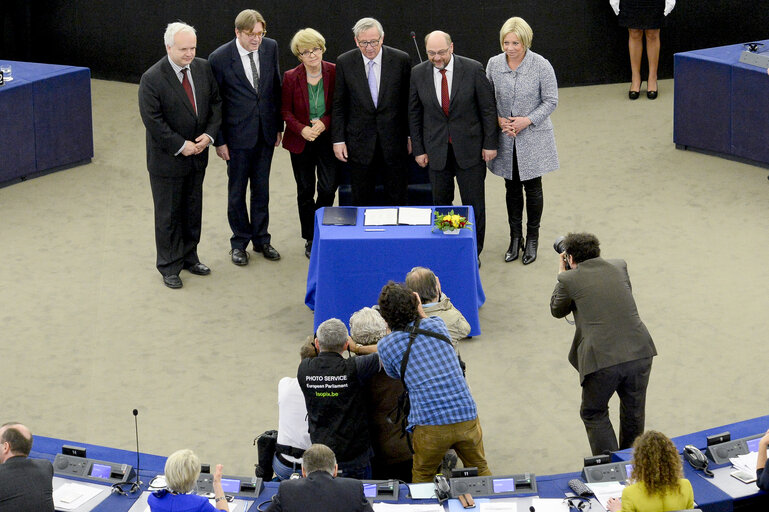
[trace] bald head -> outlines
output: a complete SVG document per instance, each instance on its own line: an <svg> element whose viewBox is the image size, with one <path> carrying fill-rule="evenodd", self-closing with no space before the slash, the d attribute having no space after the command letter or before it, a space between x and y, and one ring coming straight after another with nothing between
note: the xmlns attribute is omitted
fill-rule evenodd
<svg viewBox="0 0 769 512"><path fill-rule="evenodd" d="M450 63L453 52L453 44L448 33L439 30L429 33L425 38L425 48L429 60L437 70L442 70Z"/></svg>
<svg viewBox="0 0 769 512"><path fill-rule="evenodd" d="M447 46L452 44L452 41L450 35L443 31L437 30L427 34L425 37L425 42L426 48L431 41L440 45Z"/></svg>
<svg viewBox="0 0 769 512"><path fill-rule="evenodd" d="M25 426L17 422L10 422L0 426L0 463L4 463L9 458L16 456L28 456L31 450L32 444L32 436L30 430Z"/></svg>

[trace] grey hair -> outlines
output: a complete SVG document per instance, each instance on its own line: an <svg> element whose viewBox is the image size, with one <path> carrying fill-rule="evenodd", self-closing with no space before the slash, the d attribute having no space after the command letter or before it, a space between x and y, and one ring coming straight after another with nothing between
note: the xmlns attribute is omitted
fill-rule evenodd
<svg viewBox="0 0 769 512"><path fill-rule="evenodd" d="M322 351L331 351L338 352L342 350L348 337L348 332L346 327L342 321L336 318L332 318L321 323L317 330L317 338Z"/></svg>
<svg viewBox="0 0 769 512"><path fill-rule="evenodd" d="M316 471L325 471L333 476L336 465L336 460L335 455L329 447L323 444L316 443L311 445L304 453L302 459L302 465L304 472L308 475Z"/></svg>
<svg viewBox="0 0 769 512"><path fill-rule="evenodd" d="M164 42L166 47L173 47L174 43L174 39L176 34L182 32L189 32L196 35L196 31L194 27L185 23L181 22L174 22L168 24L164 36Z"/></svg>
<svg viewBox="0 0 769 512"><path fill-rule="evenodd" d="M349 321L350 327L350 336L358 343L362 345L373 345L386 335L387 325L379 312L371 307L365 307L352 314Z"/></svg>
<svg viewBox="0 0 769 512"><path fill-rule="evenodd" d="M171 491L182 493L187 493L193 490L201 471L201 466L200 461L196 454L191 450L187 449L182 449L171 454L168 458L165 464L165 474L168 487Z"/></svg>
<svg viewBox="0 0 769 512"><path fill-rule="evenodd" d="M384 31L382 26L380 22L373 18L368 17L366 18L362 18L357 21L352 30L356 39L357 39L360 33L367 30L373 28L377 28L380 38L384 35Z"/></svg>

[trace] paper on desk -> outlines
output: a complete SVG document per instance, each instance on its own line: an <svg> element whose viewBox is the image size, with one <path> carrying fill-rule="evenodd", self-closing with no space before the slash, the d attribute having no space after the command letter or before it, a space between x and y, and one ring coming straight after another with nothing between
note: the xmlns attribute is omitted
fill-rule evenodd
<svg viewBox="0 0 769 512"><path fill-rule="evenodd" d="M569 512L568 504L562 499L553 499L533 498L531 504L534 508L536 512Z"/></svg>
<svg viewBox="0 0 769 512"><path fill-rule="evenodd" d="M608 507L607 503L609 499L613 497L617 498L621 498L622 492L625 486L619 482L597 482L595 483L587 483L586 485L592 490L595 495L595 497L607 511Z"/></svg>
<svg viewBox="0 0 769 512"><path fill-rule="evenodd" d="M435 487L433 483L420 483L416 484L408 484L409 489L412 499L426 499L435 498Z"/></svg>
<svg viewBox="0 0 769 512"><path fill-rule="evenodd" d="M461 503L458 499L452 498L447 501L448 507L448 512L465 512L465 510ZM479 510L483 510L483 503L490 501L488 498L479 498L474 500L477 508L471 509L475 511ZM512 512L517 512L516 509L512 509Z"/></svg>
<svg viewBox="0 0 769 512"><path fill-rule="evenodd" d="M53 497L55 508L61 510L75 510L104 490L103 488L94 487L77 483L69 482L62 485L53 491Z"/></svg>
<svg viewBox="0 0 769 512"><path fill-rule="evenodd" d="M732 458L730 458L730 461L735 468L754 474L756 473L757 452L750 452L747 454L742 454Z"/></svg>
<svg viewBox="0 0 769 512"><path fill-rule="evenodd" d="M398 209L394 208L370 208L365 210L364 215L364 225L367 226L394 225L398 225Z"/></svg>
<svg viewBox="0 0 769 512"><path fill-rule="evenodd" d="M408 225L432 225L432 208L426 208L400 207L398 210L398 223Z"/></svg>
<svg viewBox="0 0 769 512"><path fill-rule="evenodd" d="M478 499L474 501L479 505L479 512L518 512L518 503L512 501L486 500ZM528 508L525 509L528 512Z"/></svg>
<svg viewBox="0 0 769 512"><path fill-rule="evenodd" d="M374 512L444 512L443 506L439 504L396 504L381 502L377 502L372 505Z"/></svg>

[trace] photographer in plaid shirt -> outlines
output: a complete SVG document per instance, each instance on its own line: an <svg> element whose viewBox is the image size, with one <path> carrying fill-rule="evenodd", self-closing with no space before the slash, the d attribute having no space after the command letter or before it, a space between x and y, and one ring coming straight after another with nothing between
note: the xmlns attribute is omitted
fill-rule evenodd
<svg viewBox="0 0 769 512"><path fill-rule="evenodd" d="M466 467L478 467L478 475L492 475L485 458L481 428L475 403L465 380L444 321L437 317L425 317L418 295L405 286L391 281L383 287L378 302L381 314L392 332L380 340L377 346L381 362L387 374L401 380L401 365L409 344L409 329L416 326L418 330L409 352L404 381L410 397L410 409L408 417L408 429L413 435L412 441L414 451L412 477L414 483L431 482L447 450L453 448Z"/></svg>

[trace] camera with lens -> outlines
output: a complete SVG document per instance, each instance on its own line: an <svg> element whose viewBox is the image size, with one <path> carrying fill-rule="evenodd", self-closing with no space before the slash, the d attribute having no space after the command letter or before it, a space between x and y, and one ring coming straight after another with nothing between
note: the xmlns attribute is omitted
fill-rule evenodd
<svg viewBox="0 0 769 512"><path fill-rule="evenodd" d="M565 239L566 237L562 235L557 238L556 239L553 244L553 247L556 253L560 254L564 253L566 249L565 244ZM567 258L565 261L565 267L567 270L571 269Z"/></svg>

